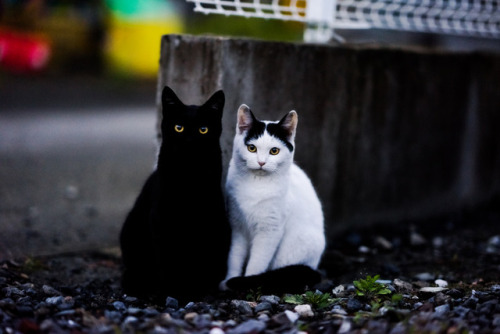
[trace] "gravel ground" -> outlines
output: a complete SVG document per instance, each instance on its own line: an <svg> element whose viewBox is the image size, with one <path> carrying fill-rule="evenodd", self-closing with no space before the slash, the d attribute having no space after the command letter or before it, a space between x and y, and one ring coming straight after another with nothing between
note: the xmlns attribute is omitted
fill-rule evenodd
<svg viewBox="0 0 500 334"><path fill-rule="evenodd" d="M318 333L500 333L500 212L496 205L451 217L436 218L425 222L402 222L396 225L380 225L361 231L351 231L332 240L322 262L325 279L307 296L261 296L257 290L245 295L220 295L182 305L171 297L160 303L124 295L119 287L120 259L116 250L22 259L0 263L0 333L149 333L295 333L299 332ZM352 282L377 274L390 293L359 296Z"/></svg>

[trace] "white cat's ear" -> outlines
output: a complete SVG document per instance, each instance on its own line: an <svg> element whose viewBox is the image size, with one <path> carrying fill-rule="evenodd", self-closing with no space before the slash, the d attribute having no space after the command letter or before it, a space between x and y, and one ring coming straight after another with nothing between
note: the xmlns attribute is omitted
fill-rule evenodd
<svg viewBox="0 0 500 334"><path fill-rule="evenodd" d="M251 127L254 120L254 117L250 109L247 105L243 104L239 107L237 117L237 128L240 134L244 133L246 131Z"/></svg>
<svg viewBox="0 0 500 334"><path fill-rule="evenodd" d="M182 104L182 103L175 93L170 87L166 86L163 88L162 95L162 104L165 109L169 106L175 105Z"/></svg>
<svg viewBox="0 0 500 334"><path fill-rule="evenodd" d="M225 96L223 91L221 90L220 90L216 92L205 102L204 107L205 107L216 110L221 112L221 116L222 116L222 112L225 102Z"/></svg>
<svg viewBox="0 0 500 334"><path fill-rule="evenodd" d="M283 117L279 123L284 130L286 131L287 135L287 139L291 142L293 142L295 137L297 125L298 123L298 116L297 111L293 110Z"/></svg>

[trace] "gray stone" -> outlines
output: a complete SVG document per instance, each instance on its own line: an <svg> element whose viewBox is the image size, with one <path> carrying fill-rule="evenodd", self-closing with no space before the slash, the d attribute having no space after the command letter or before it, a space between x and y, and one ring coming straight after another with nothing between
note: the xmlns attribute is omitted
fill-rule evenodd
<svg viewBox="0 0 500 334"><path fill-rule="evenodd" d="M265 330L267 325L263 322L258 320L252 319L246 321L227 331L228 334L242 334L255 333L259 333Z"/></svg>
<svg viewBox="0 0 500 334"><path fill-rule="evenodd" d="M264 311L271 311L272 309L272 304L266 301L264 301L260 303L254 308L254 310L256 313Z"/></svg>
<svg viewBox="0 0 500 334"><path fill-rule="evenodd" d="M280 299L278 296L272 295L263 295L265 296L261 296L260 301L263 302L267 302L273 305L277 305L280 303Z"/></svg>
<svg viewBox="0 0 500 334"><path fill-rule="evenodd" d="M165 305L167 308L178 309L179 307L178 300L172 297L167 297L166 300Z"/></svg>
<svg viewBox="0 0 500 334"><path fill-rule="evenodd" d="M354 312L356 312L364 308L364 304L361 302L356 298L349 298L346 305L347 311L351 313Z"/></svg>
<svg viewBox="0 0 500 334"><path fill-rule="evenodd" d="M247 301L239 300L232 300L231 303L241 314L248 315L252 315L253 313L252 307L251 306Z"/></svg>

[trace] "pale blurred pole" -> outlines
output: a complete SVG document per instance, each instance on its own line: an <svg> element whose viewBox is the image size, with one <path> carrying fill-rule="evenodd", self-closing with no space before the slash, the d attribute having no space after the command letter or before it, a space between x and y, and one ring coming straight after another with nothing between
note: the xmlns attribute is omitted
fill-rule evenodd
<svg viewBox="0 0 500 334"><path fill-rule="evenodd" d="M306 7L306 27L304 33L304 39L306 42L319 43L323 43L328 42L333 39L338 39L339 37L335 34L333 29L334 25L337 0L308 0Z"/></svg>

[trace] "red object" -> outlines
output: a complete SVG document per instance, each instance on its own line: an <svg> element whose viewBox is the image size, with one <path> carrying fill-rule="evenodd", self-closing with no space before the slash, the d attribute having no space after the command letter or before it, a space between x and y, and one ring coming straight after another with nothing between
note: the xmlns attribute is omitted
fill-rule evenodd
<svg viewBox="0 0 500 334"><path fill-rule="evenodd" d="M51 52L50 44L44 39L38 36L9 31L0 30L0 65L10 70L17 72L35 72L44 69L47 65L50 58Z"/></svg>

